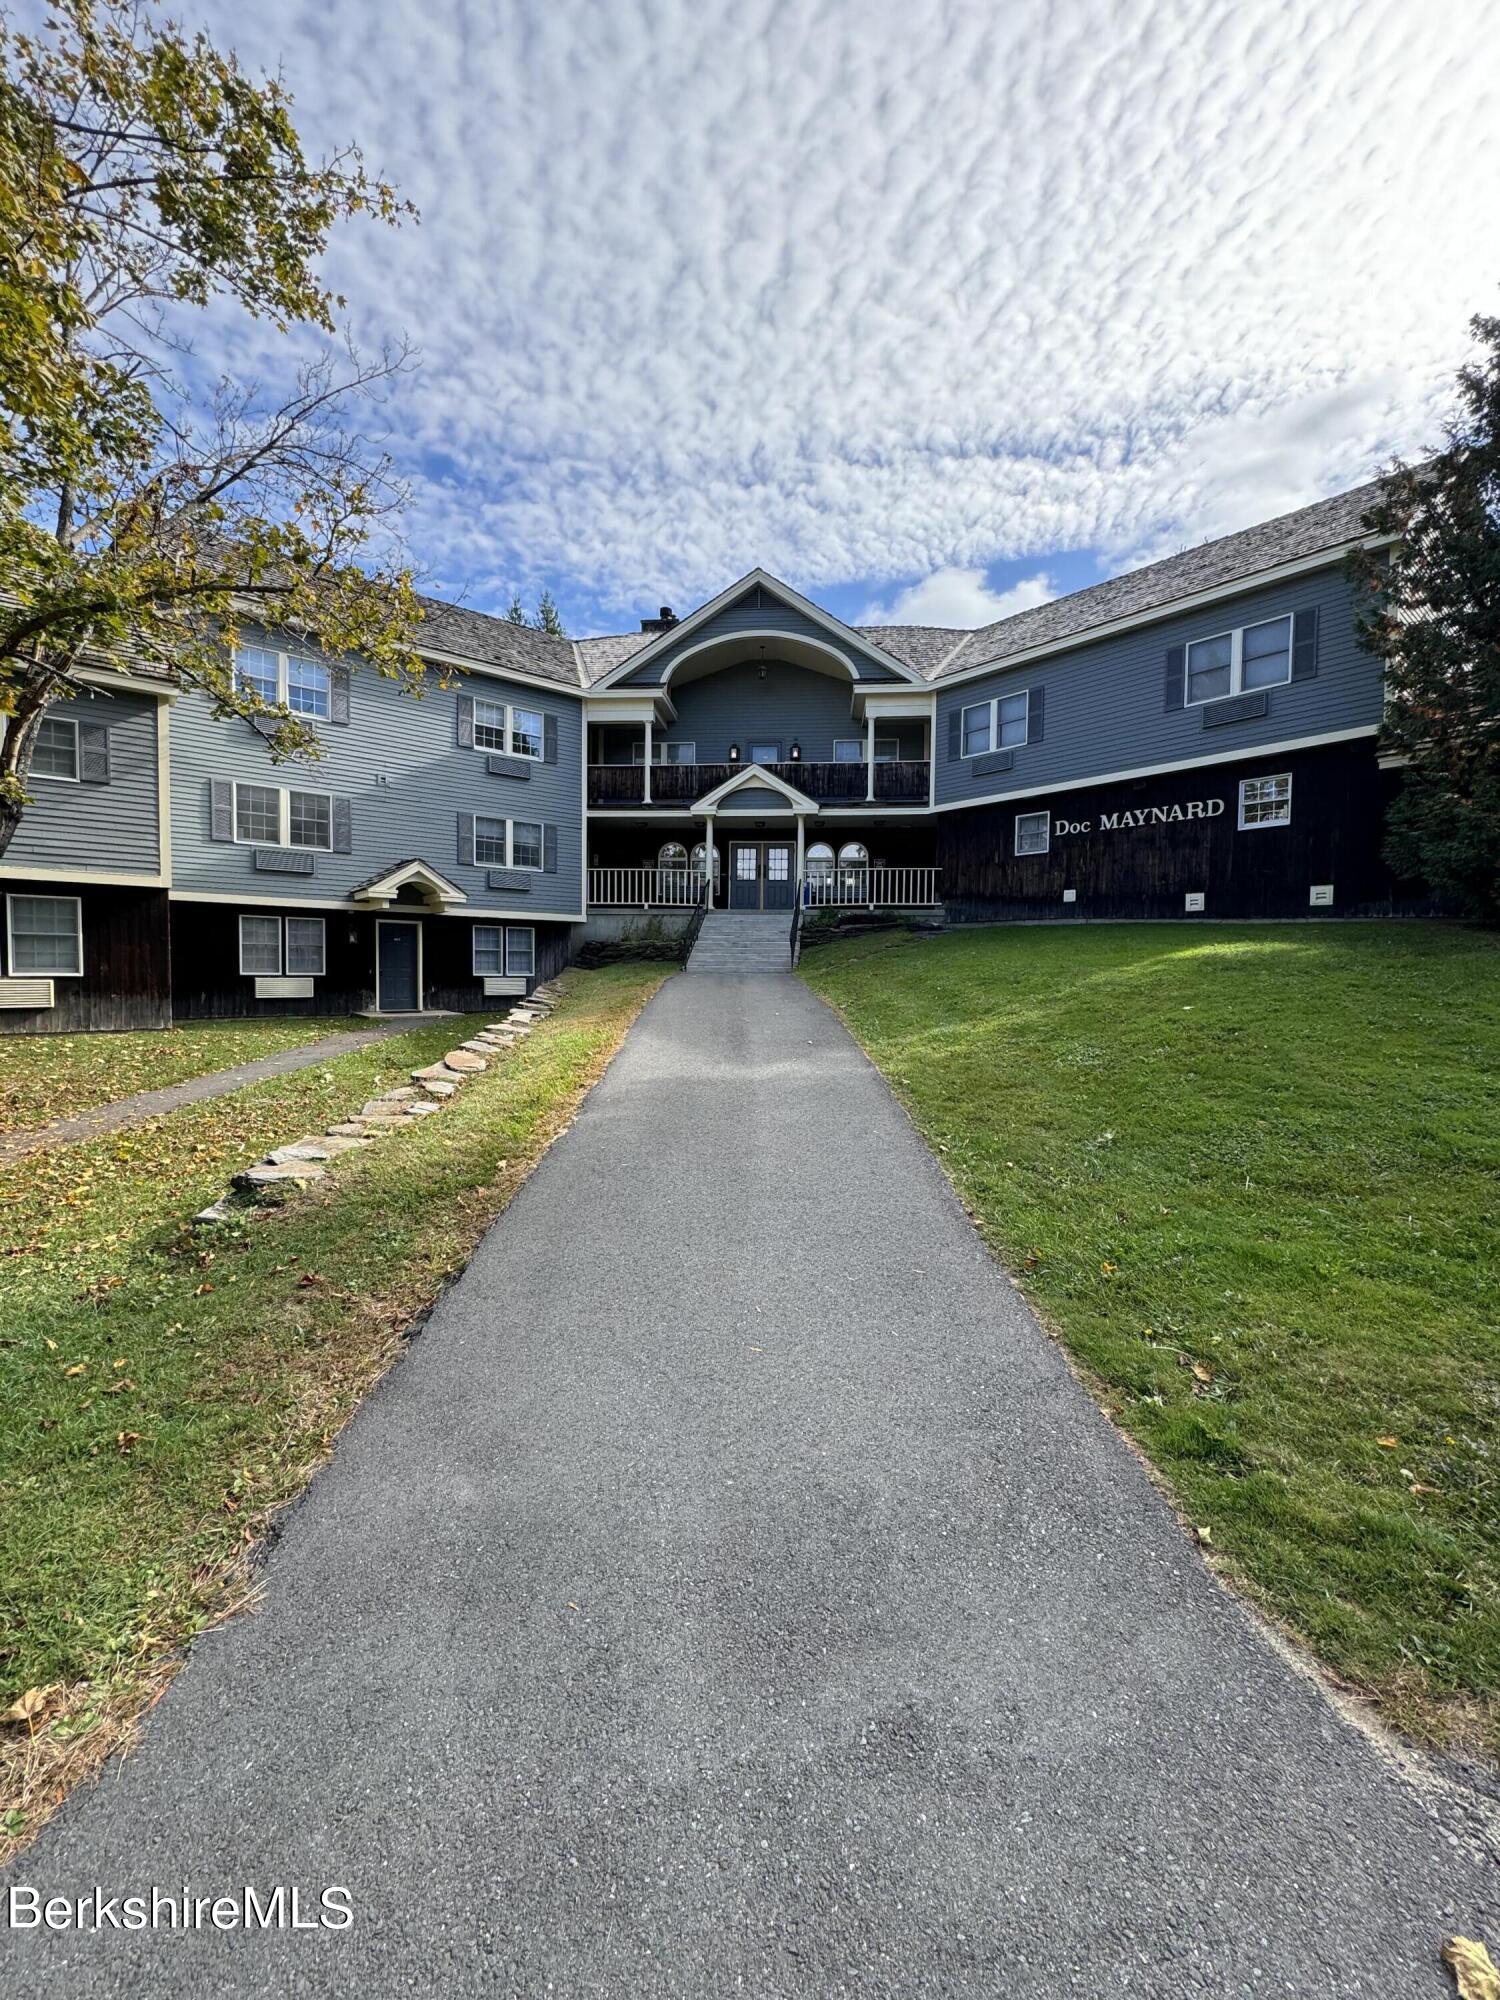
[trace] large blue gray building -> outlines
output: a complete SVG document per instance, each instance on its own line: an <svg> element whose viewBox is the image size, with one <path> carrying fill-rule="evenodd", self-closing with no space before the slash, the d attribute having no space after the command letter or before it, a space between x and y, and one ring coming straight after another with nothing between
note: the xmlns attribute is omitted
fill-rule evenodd
<svg viewBox="0 0 1500 2000"><path fill-rule="evenodd" d="M850 909L945 911L950 921L1375 914L1424 907L1421 886L1393 880L1380 858L1384 813L1399 776L1377 752L1384 694L1379 663L1359 646L1344 562L1375 492L1365 487L973 631L907 626L851 628L759 569L679 620L666 608L629 634L569 641L430 601L420 646L434 670L419 695L269 632L242 650L238 670L266 696L314 722L324 750L317 761L274 764L260 731L160 677L102 669L44 727L25 818L4 862L0 1019L14 1031L140 1025L193 1015L466 1008L526 990L568 960L588 924L625 913Z"/></svg>

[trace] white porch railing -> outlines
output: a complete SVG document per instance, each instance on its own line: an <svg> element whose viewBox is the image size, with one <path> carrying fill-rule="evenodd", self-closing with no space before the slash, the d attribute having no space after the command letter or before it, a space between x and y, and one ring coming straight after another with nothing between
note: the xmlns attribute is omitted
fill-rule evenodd
<svg viewBox="0 0 1500 2000"><path fill-rule="evenodd" d="M588 894L590 907L693 908L701 898L704 886L701 877L689 869L635 868L590 868Z"/></svg>
<svg viewBox="0 0 1500 2000"><path fill-rule="evenodd" d="M803 886L803 908L840 907L899 908L935 907L939 904L938 885L940 870L935 867L832 867L825 870L811 869Z"/></svg>

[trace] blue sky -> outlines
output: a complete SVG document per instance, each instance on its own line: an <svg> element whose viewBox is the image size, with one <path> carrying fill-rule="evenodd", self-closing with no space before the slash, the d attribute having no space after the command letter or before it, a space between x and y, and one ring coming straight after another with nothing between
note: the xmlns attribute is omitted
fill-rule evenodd
<svg viewBox="0 0 1500 2000"><path fill-rule="evenodd" d="M430 587L485 609L549 583L573 631L624 630L661 601L685 610L758 561L848 618L973 624L1337 490L1432 439L1471 312L1499 309L1500 129L1500 61L1479 0L1417 8L1407 0L1006 0L798 0L554 0L549 6L373 0L259 0L255 8L192 0L184 9L256 67L282 66L313 148L353 139L421 208L418 228L348 227L327 265L362 342L408 334L421 356L383 410L397 462L414 486L409 543ZM276 384L291 357L265 330L216 314L199 339L199 365Z"/></svg>

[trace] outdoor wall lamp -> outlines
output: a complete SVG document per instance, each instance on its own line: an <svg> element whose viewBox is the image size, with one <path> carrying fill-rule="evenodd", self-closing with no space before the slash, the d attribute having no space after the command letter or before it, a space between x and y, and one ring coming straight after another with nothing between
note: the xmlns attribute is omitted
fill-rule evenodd
<svg viewBox="0 0 1500 2000"><path fill-rule="evenodd" d="M732 743L729 748L729 761L736 764L740 758L740 749L738 743Z"/></svg>
<svg viewBox="0 0 1500 2000"><path fill-rule="evenodd" d="M792 762L800 761L801 756L800 743L794 740L791 744L789 753L790 759Z"/></svg>

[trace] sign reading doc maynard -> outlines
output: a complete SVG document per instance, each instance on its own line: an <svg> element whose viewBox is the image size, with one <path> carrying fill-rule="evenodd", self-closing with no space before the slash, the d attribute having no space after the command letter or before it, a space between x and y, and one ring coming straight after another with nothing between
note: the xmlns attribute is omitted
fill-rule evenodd
<svg viewBox="0 0 1500 2000"><path fill-rule="evenodd" d="M1226 801L1222 798L1211 798L1171 804L1101 812L1096 823L1092 819L1075 820L1059 817L1053 822L1054 837L1102 832L1126 831L1193 820L1212 820L1224 814Z"/></svg>

